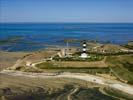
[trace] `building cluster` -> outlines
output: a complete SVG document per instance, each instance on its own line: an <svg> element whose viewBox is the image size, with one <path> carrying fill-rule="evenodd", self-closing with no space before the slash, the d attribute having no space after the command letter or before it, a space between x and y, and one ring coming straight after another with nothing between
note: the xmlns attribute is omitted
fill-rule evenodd
<svg viewBox="0 0 133 100"><path fill-rule="evenodd" d="M68 44L67 42L67 47L60 50L62 51L58 53L58 56L62 58L67 57L72 57L72 53L73 54L68 45ZM83 58L88 58L87 50L86 46L87 47L86 41L85 40L82 44L82 49L80 51L81 51L81 55L78 57ZM75 52L79 52L78 50Z"/></svg>

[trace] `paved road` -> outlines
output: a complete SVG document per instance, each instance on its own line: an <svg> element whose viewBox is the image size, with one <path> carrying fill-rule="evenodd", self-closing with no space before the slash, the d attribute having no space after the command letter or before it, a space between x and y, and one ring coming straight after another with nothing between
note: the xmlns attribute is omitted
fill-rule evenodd
<svg viewBox="0 0 133 100"><path fill-rule="evenodd" d="M86 81L95 83L108 86L112 88L116 89L129 94L133 95L133 86L120 82L120 81L108 79L101 77L93 75L80 73L62 73L58 74L54 73L32 73L24 72L9 70L4 70L0 72L0 74L4 74L8 75L17 76L29 77L34 78L34 77L49 78L71 78L78 79Z"/></svg>

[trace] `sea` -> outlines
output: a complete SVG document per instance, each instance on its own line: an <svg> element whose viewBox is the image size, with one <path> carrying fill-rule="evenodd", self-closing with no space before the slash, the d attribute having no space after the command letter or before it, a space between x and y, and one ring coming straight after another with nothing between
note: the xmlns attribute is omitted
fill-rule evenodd
<svg viewBox="0 0 133 100"><path fill-rule="evenodd" d="M66 44L64 40L68 39L85 40L94 41L98 41L102 43L110 43L122 45L126 44L130 41L133 41L133 23L0 23L0 50L11 51L33 51L43 49L54 46L65 46ZM77 44L72 43L71 45L76 46Z"/></svg>

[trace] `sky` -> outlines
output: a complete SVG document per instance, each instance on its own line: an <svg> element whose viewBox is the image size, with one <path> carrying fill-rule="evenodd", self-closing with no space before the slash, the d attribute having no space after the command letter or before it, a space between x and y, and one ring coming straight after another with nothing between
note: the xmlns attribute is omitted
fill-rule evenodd
<svg viewBox="0 0 133 100"><path fill-rule="evenodd" d="M0 22L76 22L97 23L101 22L106 23L106 22L117 23L133 23L133 0L0 0Z"/></svg>

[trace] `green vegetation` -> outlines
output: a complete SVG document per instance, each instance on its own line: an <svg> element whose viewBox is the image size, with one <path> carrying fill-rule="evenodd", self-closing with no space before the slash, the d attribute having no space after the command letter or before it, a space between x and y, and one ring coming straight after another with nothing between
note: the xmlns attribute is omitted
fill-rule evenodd
<svg viewBox="0 0 133 100"><path fill-rule="evenodd" d="M133 72L133 63L125 62L127 63L123 63L123 67L127 69L129 70L127 71Z"/></svg>
<svg viewBox="0 0 133 100"><path fill-rule="evenodd" d="M46 89L48 88L38 87L32 87L31 89L27 90L20 92L20 90L15 89L15 91L19 91L17 93L11 90L13 89L10 88L5 88L2 90L0 91L5 91L7 92L2 92L0 95L1 95L7 100L43 100L45 97L45 100L52 100L54 98L56 100L67 100L68 96L71 92L71 90L74 90L74 87L75 86L67 84L69 85L65 85L62 89L56 89L56 90L55 92L52 88L48 90ZM115 98L104 94L100 92L98 87L88 88L84 87L80 87L77 92L76 92L71 96L72 100L89 100L87 99L94 100L119 100ZM111 95L117 95L112 93ZM125 98L124 96L123 98ZM129 98L128 96L127 98ZM130 98L129 100L131 100Z"/></svg>
<svg viewBox="0 0 133 100"><path fill-rule="evenodd" d="M133 76L132 78L133 74L133 62L132 64L133 59L133 55L124 55L120 56L111 56L107 57L106 62L107 64L108 62L108 64L112 70L114 74L118 79L126 81L131 84L133 84Z"/></svg>
<svg viewBox="0 0 133 100"><path fill-rule="evenodd" d="M52 62L45 62L38 64L35 66L41 69L52 69L61 68L57 66L59 65L56 65Z"/></svg>
<svg viewBox="0 0 133 100"><path fill-rule="evenodd" d="M133 49L133 45L124 45L124 47L131 49Z"/></svg>
<svg viewBox="0 0 133 100"><path fill-rule="evenodd" d="M133 41L129 41L128 44L124 45L124 47L131 49L133 49Z"/></svg>
<svg viewBox="0 0 133 100"><path fill-rule="evenodd" d="M32 67L22 66L20 66L15 69L15 70L19 71L30 72L40 73L44 71L37 69L36 69Z"/></svg>
<svg viewBox="0 0 133 100"><path fill-rule="evenodd" d="M87 54L93 57L102 58L106 56L117 56L122 55L133 54L133 52L112 52L108 53L110 52L106 53L94 52L87 52ZM81 52L77 52L73 55L80 56Z"/></svg>
<svg viewBox="0 0 133 100"><path fill-rule="evenodd" d="M97 55L93 55L95 54L91 55L93 54L89 55L90 57L84 59L78 56L81 56L77 54L73 54L74 57L69 57L61 58L57 56L54 57L53 60L60 61L101 61L104 57L105 56Z"/></svg>
<svg viewBox="0 0 133 100"><path fill-rule="evenodd" d="M19 93L15 93L14 90L12 93L12 89L8 88L3 89L3 91L7 91L8 92L0 93L0 95L3 95L6 100L43 100L45 97L45 100L53 100L51 99L60 97L60 95L65 93L71 90L73 87L72 85L66 85L62 88L64 89L59 89L55 91L53 90L49 90L48 92L45 88L39 87L34 87L29 90L25 91L24 91L21 93L17 92ZM63 98L67 99L67 95L66 97L62 97L63 100Z"/></svg>
<svg viewBox="0 0 133 100"><path fill-rule="evenodd" d="M116 66L118 67L114 67L110 68L112 69L114 73L117 78L124 81L128 81L128 83L133 84L133 76L132 78L133 74L133 73L129 71L125 68L122 66Z"/></svg>
<svg viewBox="0 0 133 100"><path fill-rule="evenodd" d="M101 56L117 56L122 55L133 54L132 52L122 52L112 53L114 52L110 53L102 53L92 52L88 52L88 54L95 54Z"/></svg>
<svg viewBox="0 0 133 100"><path fill-rule="evenodd" d="M98 87L93 87L95 88L87 88L89 89L85 88L81 88L73 95L72 96L73 99L71 100L119 100L112 97L105 95L100 92Z"/></svg>
<svg viewBox="0 0 133 100"><path fill-rule="evenodd" d="M103 68L97 67L58 67L60 66L53 64L55 63L49 62L46 62L36 65L37 68L44 70L54 70L60 72L71 72L84 73L88 73L93 74L100 73L103 74L101 73L106 74L110 72L108 71L110 71L108 67L101 67Z"/></svg>

